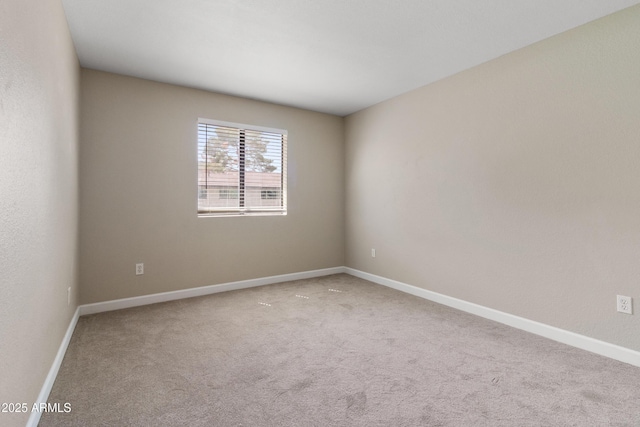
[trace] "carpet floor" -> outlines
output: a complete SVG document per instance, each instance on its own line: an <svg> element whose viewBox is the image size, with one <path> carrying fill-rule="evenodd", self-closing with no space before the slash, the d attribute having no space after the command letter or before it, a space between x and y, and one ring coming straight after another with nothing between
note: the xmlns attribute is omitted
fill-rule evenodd
<svg viewBox="0 0 640 427"><path fill-rule="evenodd" d="M43 413L39 426L640 426L640 369L362 280L343 274L223 293L80 317L48 402L72 405L70 413Z"/></svg>

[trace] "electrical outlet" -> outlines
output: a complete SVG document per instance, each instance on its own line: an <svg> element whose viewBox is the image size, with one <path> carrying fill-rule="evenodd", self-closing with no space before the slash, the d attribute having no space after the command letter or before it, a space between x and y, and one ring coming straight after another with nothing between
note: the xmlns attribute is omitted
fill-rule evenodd
<svg viewBox="0 0 640 427"><path fill-rule="evenodd" d="M371 257L375 258L376 256L376 251L373 247L371 250Z"/></svg>
<svg viewBox="0 0 640 427"><path fill-rule="evenodd" d="M617 311L622 313L629 314L633 314L632 303L632 297L617 295Z"/></svg>
<svg viewBox="0 0 640 427"><path fill-rule="evenodd" d="M136 265L136 275L143 275L144 273L144 265L143 263L139 263L137 264Z"/></svg>

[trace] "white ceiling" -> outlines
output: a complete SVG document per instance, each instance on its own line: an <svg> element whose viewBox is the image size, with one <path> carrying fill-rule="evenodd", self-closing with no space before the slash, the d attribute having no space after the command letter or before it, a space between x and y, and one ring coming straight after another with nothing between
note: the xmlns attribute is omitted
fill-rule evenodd
<svg viewBox="0 0 640 427"><path fill-rule="evenodd" d="M62 0L81 65L85 67L340 115L345 115L469 68L525 46L638 3L639 0L264 0Z"/></svg>

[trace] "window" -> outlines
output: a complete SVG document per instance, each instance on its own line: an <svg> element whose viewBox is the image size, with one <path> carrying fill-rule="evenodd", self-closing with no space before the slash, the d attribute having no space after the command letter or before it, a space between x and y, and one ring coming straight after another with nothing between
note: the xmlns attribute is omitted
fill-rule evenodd
<svg viewBox="0 0 640 427"><path fill-rule="evenodd" d="M279 189L265 189L261 190L261 198L264 199L277 199L281 196L280 195Z"/></svg>
<svg viewBox="0 0 640 427"><path fill-rule="evenodd" d="M198 215L203 216L242 215L286 215L286 184L287 180L286 167L287 160L286 153L287 131L204 119L198 119Z"/></svg>
<svg viewBox="0 0 640 427"><path fill-rule="evenodd" d="M199 199L206 199L208 196L208 191L205 186L203 186L199 185L199 190L198 195Z"/></svg>

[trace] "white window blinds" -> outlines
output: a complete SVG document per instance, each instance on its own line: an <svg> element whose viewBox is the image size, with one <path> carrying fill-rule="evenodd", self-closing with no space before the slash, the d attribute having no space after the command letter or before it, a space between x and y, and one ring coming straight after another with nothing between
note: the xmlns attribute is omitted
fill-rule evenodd
<svg viewBox="0 0 640 427"><path fill-rule="evenodd" d="M271 129L233 123L199 119L198 124L198 214L204 215L286 214L286 150L287 130Z"/></svg>

